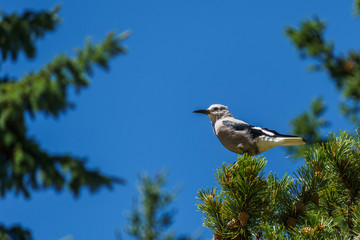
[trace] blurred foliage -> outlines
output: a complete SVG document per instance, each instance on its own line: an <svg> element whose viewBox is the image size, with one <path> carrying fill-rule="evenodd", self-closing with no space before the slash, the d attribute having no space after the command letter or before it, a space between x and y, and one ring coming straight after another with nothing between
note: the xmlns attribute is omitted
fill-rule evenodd
<svg viewBox="0 0 360 240"><path fill-rule="evenodd" d="M41 148L39 144L33 137L29 136L25 121L26 117L34 118L36 114L42 113L56 118L74 105L68 99L68 89L73 88L78 92L89 85L89 77L96 66L108 70L109 60L125 52L125 48L121 46L122 40L127 37L127 33L119 35L111 32L102 43L94 44L88 40L84 48L76 50L75 57L69 57L65 54L61 54L36 72L30 72L20 79L10 78L6 76L0 77L0 197L5 197L7 193L23 194L28 199L31 194L31 190L52 188L59 191L66 187L73 193L75 197L79 196L80 189L87 187L91 192L95 192L104 187L112 188L115 183L123 183L124 179L105 175L98 170L91 170L85 167L85 160L66 154L61 155L51 154ZM46 33L55 29L60 21L58 14L59 6L49 11L26 11L20 15L14 13L9 15L0 11L0 45L2 62L7 61L10 56L12 61L16 61L22 50L28 59L34 58L36 51L35 43L38 38L43 37ZM18 226L8 229L4 227L0 228L1 239L31 239L30 232L23 230Z"/></svg>
<svg viewBox="0 0 360 240"><path fill-rule="evenodd" d="M26 230L19 226L14 226L9 228L3 227L5 226L0 225L0 240L30 240L32 239L30 231Z"/></svg>
<svg viewBox="0 0 360 240"><path fill-rule="evenodd" d="M60 8L59 6L50 11L42 11L36 12L28 10L19 16L19 15L15 13L8 15L1 11L0 12L0 46L2 58L3 61L7 59L10 55L13 61L17 60L18 54L23 50L28 58L33 58L36 52L35 41L40 37L44 37L45 33L49 31L53 31L60 21L57 14Z"/></svg>
<svg viewBox="0 0 360 240"><path fill-rule="evenodd" d="M360 15L360 0L355 0L354 3L354 11L356 16L359 17Z"/></svg>
<svg viewBox="0 0 360 240"><path fill-rule="evenodd" d="M326 141L326 140L321 134L319 130L320 129L329 125L328 121L323 117L326 108L321 97L318 97L312 102L310 111L303 113L294 119L293 119L291 123L293 127L293 133L299 136L301 136L307 140L307 145L304 145L296 147L292 146L288 147L289 152L292 153L294 158L298 158L303 157L309 145L316 143L320 143Z"/></svg>
<svg viewBox="0 0 360 240"><path fill-rule="evenodd" d="M337 138L332 132L326 141L321 144L317 144L308 151L305 156L305 164L299 167L294 174L295 178L286 174L280 179L276 173L270 172L266 178L264 171L267 162L263 156L253 157L246 155L238 157L238 161L234 164L223 164L221 168L216 169L215 174L219 186L198 190L198 208L204 215L203 224L214 232L213 240L228 239L336 239L358 239L360 235L360 187L359 183L360 177L360 128L356 136L352 136L345 132L341 132Z"/></svg>
<svg viewBox="0 0 360 240"><path fill-rule="evenodd" d="M324 35L327 24L316 17L303 21L298 28L290 27L286 27L286 34L294 44L303 58L310 58L316 63L310 66L311 71L323 70L327 72L330 78L335 84L337 89L342 95L342 99L340 102L340 109L342 114L352 123L357 127L360 123L360 52L351 50L344 54L338 54L334 52L335 47L333 42L326 40ZM315 136L315 142L321 142L321 129L327 125L318 123L322 121L315 119L324 113L317 116L313 113L313 108L307 113L303 114L295 119L292 123L294 133L299 134L303 137L310 136ZM295 158L302 155L304 148L295 149L291 147L290 152L294 153ZM360 1L355 0L355 13L359 15ZM308 121L308 116L313 116L315 121ZM314 139L310 139L309 143L313 143ZM306 126L301 126L303 124Z"/></svg>
<svg viewBox="0 0 360 240"><path fill-rule="evenodd" d="M158 240L163 239L168 240L172 240L176 239L181 240L188 240L193 239L187 236L176 237L174 232L168 230L173 222L174 210L169 207L173 202L176 196L175 191L168 192L164 189L166 181L166 176L164 172L161 172L152 179L146 174L141 175L140 180L139 189L140 201L134 199L132 212L129 217L129 226L124 230L134 238L140 240Z"/></svg>

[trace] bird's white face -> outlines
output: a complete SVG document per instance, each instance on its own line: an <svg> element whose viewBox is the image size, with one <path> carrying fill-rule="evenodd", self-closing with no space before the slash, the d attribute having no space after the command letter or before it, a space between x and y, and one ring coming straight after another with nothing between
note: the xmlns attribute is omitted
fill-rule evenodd
<svg viewBox="0 0 360 240"><path fill-rule="evenodd" d="M228 107L220 104L215 104L211 105L208 109L210 114L215 114L223 112L227 112L228 111Z"/></svg>
<svg viewBox="0 0 360 240"><path fill-rule="evenodd" d="M208 115L211 120L213 124L219 119L223 118L224 117L232 117L231 113L228 111L228 107L220 104L213 104L207 109L205 109L193 111L195 113L200 113Z"/></svg>
<svg viewBox="0 0 360 240"><path fill-rule="evenodd" d="M228 107L220 104L213 104L207 109L209 112L209 114L208 115L212 122L214 122L218 119L222 118L224 116L229 114Z"/></svg>

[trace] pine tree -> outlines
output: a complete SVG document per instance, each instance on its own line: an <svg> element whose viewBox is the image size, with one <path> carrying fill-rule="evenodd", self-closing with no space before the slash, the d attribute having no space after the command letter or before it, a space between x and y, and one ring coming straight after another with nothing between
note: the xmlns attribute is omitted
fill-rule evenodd
<svg viewBox="0 0 360 240"><path fill-rule="evenodd" d="M164 189L166 181L166 173L162 172L156 174L154 178L150 178L147 174L142 174L140 178L139 189L140 200L134 199L132 212L129 216L129 224L125 229L128 234L132 237L139 240L158 240L162 239L171 240L184 240L197 239L185 235L177 237L174 231L169 230L173 221L174 211L171 207L171 205L175 199L176 195L174 191L169 192Z"/></svg>
<svg viewBox="0 0 360 240"><path fill-rule="evenodd" d="M266 164L265 157L239 156L236 164L224 164L214 172L219 186L198 190L198 208L204 215L203 224L214 232L213 240L230 239L360 239L360 201L359 197L360 185L360 129L353 135L342 131L337 137L332 133L326 138L320 133L323 128L329 126L330 122L323 117L327 107L322 98L318 96L311 104L310 111L304 112L292 121L294 134L307 138L309 145L298 148L289 148L295 158L305 157L305 164L297 169L293 177L287 174L280 179L276 173L270 172L266 177L263 170ZM301 57L314 60L316 64L310 67L311 71L326 71L343 97L340 106L341 113L352 123L358 127L360 120L360 52L352 50L344 54L336 53L333 42L325 39L326 22L315 17L303 21L298 28L294 27L287 27L285 32L300 53ZM360 17L360 0L355 0L355 14Z"/></svg>
<svg viewBox="0 0 360 240"><path fill-rule="evenodd" d="M56 118L73 106L67 96L71 87L78 92L89 85L89 79L95 66L107 70L109 60L125 52L125 48L121 46L122 40L126 38L128 34L117 35L111 32L102 43L94 44L87 40L85 47L77 50L74 57L69 57L65 54L61 54L39 70L31 72L19 79L6 75L0 77L0 194L3 199L8 193L22 194L29 199L32 190L52 188L58 191L68 188L74 195L78 196L80 189L87 187L93 193L103 187L111 187L116 183L123 183L123 179L105 175L97 170L91 170L86 167L84 160L70 155L54 155L41 148L39 144L33 137L29 136L25 122L25 115L33 118L40 113ZM57 27L60 22L58 15L59 7L49 11L34 11L28 10L21 14L6 14L0 11L0 39L1 61L17 61L19 55L22 51L29 60L36 56L35 42ZM7 227L0 225L0 239L32 239L30 232L18 226Z"/></svg>
<svg viewBox="0 0 360 240"><path fill-rule="evenodd" d="M223 164L221 168L216 169L215 174L218 186L199 190L198 195L198 208L204 215L203 225L213 230L214 234L213 240L229 239L360 239L360 233L360 135L360 128L354 137L343 131L337 137L331 132L326 142L314 146L305 154L305 164L297 169L293 177L286 175L279 179L276 173L270 172L266 177L263 170L266 164L266 160L263 156L253 157L246 155L238 157L238 161L234 164Z"/></svg>
<svg viewBox="0 0 360 240"><path fill-rule="evenodd" d="M289 26L286 28L285 32L298 50L302 58L310 59L317 63L309 67L310 71L323 71L327 72L329 77L335 85L337 90L342 94L342 99L340 103L340 108L341 114L347 118L354 126L359 126L360 122L360 52L351 50L346 53L336 53L334 42L326 39L324 35L327 25L326 21L320 20L317 16L303 21L298 28ZM324 117L326 106L321 97L318 97L312 102L310 110L301 114L292 120L292 132L296 135L307 137L309 144L318 143L325 140L320 131L331 124ZM308 147L304 146L299 148L289 148L289 152L296 158L302 156ZM354 0L354 11L356 16L360 17L360 0Z"/></svg>

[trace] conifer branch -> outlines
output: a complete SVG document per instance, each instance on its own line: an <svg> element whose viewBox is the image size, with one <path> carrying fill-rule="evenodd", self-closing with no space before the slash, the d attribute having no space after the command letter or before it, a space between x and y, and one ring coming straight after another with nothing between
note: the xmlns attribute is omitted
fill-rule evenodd
<svg viewBox="0 0 360 240"><path fill-rule="evenodd" d="M216 178L219 185L215 198L213 188L206 190L199 190L198 197L199 201L198 208L204 215L204 225L214 231L214 239L347 239L359 235L360 225L356 222L360 218L359 201L359 171L360 157L359 153L360 137L359 130L356 136L352 136L345 132L341 132L337 137L331 132L327 141L312 147L305 156L305 165L299 167L294 174L295 178L286 175L281 179L272 172L265 179L263 171L267 160L262 157L239 156L236 165L224 165L215 171Z"/></svg>
<svg viewBox="0 0 360 240"><path fill-rule="evenodd" d="M45 65L40 71L27 74L19 81L0 81L0 193L3 198L10 189L15 189L15 193L22 193L26 197L30 197L30 189L48 188L52 187L59 191L66 185L77 197L81 187L88 187L93 193L103 186L112 187L114 183L123 183L124 179L103 175L97 170L87 170L84 160L68 155L52 155L41 149L35 139L27 135L27 128L25 124L25 115L28 114L33 117L40 112L54 117L74 106L68 99L68 90L72 86L77 92L89 85L89 77L92 73L95 66L99 66L105 70L109 68L108 62L116 56L125 53L125 48L120 44L129 35L126 31L123 35L117 35L111 32L102 43L93 44L88 40L84 49L78 49L75 57L71 58L63 54L57 57L50 63ZM37 36L42 36L48 29L52 29L58 21L56 15L58 8L50 12L32 13L25 12L22 20L17 20L17 15L8 18L4 16L0 23L0 27L6 27L7 21L30 21L29 39L33 33L34 37L30 41L35 41ZM6 49L6 51L19 51L22 46L15 46L12 50L3 45L1 49ZM37 23L49 20L53 23Z"/></svg>
<svg viewBox="0 0 360 240"><path fill-rule="evenodd" d="M17 60L18 55L20 51L24 51L24 52L28 58L34 58L36 53L35 43L37 39L44 36L48 31L53 31L60 22L61 21L57 14L60 9L60 5L49 11L40 11L36 12L31 10L26 10L23 14L19 15L16 13L10 14L6 14L0 10L0 45L2 60L5 61L10 55L13 61Z"/></svg>

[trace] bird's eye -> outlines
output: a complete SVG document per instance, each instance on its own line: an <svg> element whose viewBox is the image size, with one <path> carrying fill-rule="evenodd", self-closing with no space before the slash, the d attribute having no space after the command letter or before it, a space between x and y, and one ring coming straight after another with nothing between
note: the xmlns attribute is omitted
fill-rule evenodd
<svg viewBox="0 0 360 240"><path fill-rule="evenodd" d="M217 107L215 107L214 110L217 111L220 109Z"/></svg>

